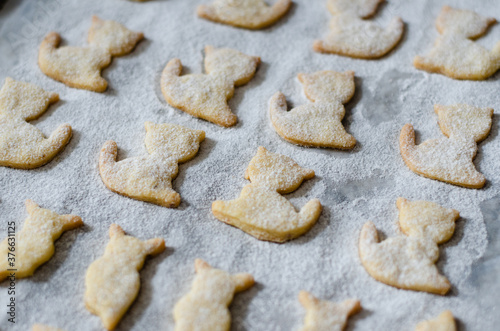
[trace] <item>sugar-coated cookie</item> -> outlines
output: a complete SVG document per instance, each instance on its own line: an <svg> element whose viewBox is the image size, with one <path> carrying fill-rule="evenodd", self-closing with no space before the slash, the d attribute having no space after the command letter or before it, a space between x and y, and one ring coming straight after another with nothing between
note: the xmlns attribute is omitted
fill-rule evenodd
<svg viewBox="0 0 500 331"><path fill-rule="evenodd" d="M5 166L23 169L31 169L39 167L51 161L68 143L72 135L71 125L61 124L47 139L39 129L27 122L38 118L47 110L49 106L59 100L58 94L45 91L36 85L16 81L7 77L0 93L0 166Z"/></svg>
<svg viewBox="0 0 500 331"><path fill-rule="evenodd" d="M301 291L299 294L299 300L300 302L306 310L306 315L304 320L304 324L300 331L342 331L346 326L348 317L358 313L361 309L360 301L355 299L349 299L339 303L321 300L315 297L311 294L305 291Z"/></svg>
<svg viewBox="0 0 500 331"><path fill-rule="evenodd" d="M311 74L299 74L298 79L303 84L306 95L312 103L299 106L287 112L287 104L285 96L279 91L270 100L270 117L274 128L282 138L292 143L304 146L349 149L354 147L356 143L355 138L346 132L341 122L345 114L345 109L343 105L351 99L355 92L354 72L350 71L340 73L333 71L321 71Z"/></svg>
<svg viewBox="0 0 500 331"><path fill-rule="evenodd" d="M418 145L415 142L415 133L412 124L406 124L401 131L399 142L401 156L408 167L414 172L425 177L469 188L482 188L486 181L485 176L476 170L473 160L477 152L477 143L486 138L491 128L493 109L489 108L481 108L463 104L448 106L435 105L434 109L438 116L441 130L447 137L428 140Z"/></svg>
<svg viewBox="0 0 500 331"><path fill-rule="evenodd" d="M206 262L200 259L195 259L195 265L196 275L191 288L190 292L180 299L177 303L174 308L175 331L230 331L231 317L228 307L232 300L235 293L242 292L254 285L254 279L251 274L246 273L230 274L222 270L216 269L212 267Z"/></svg>
<svg viewBox="0 0 500 331"><path fill-rule="evenodd" d="M29 214L28 218L25 220L21 231L14 236L9 236L0 243L0 253L4 258L0 259L0 282L8 277L15 275L15 278L23 278L31 276L38 267L49 260L53 255L55 250L54 243L64 232L73 229L82 225L83 223L80 217L75 215L60 215L50 210L40 208L36 203L31 200L25 200L26 208ZM16 269L16 271L12 271L8 269Z"/></svg>
<svg viewBox="0 0 500 331"><path fill-rule="evenodd" d="M36 324L32 326L32 331L64 331L64 330L54 327L40 324Z"/></svg>
<svg viewBox="0 0 500 331"><path fill-rule="evenodd" d="M362 229L359 240L359 253L362 264L370 275L375 279L383 283L399 288L427 292L444 295L450 290L450 284L446 277L442 276L435 265L439 257L438 243L443 243L450 239L455 229L455 221L459 218L459 214L456 210L445 208L434 203L425 201L419 201L411 202L403 198L398 198L397 203L400 212L399 217L400 227L406 235L391 237L380 243L376 226L371 222L366 222Z"/></svg>
<svg viewBox="0 0 500 331"><path fill-rule="evenodd" d="M273 6L268 6L264 0L215 0L210 4L205 4L198 6L197 11L198 16L209 20L238 27L249 29L261 29L272 25L287 13L291 6L292 0L277 0Z"/></svg>
<svg viewBox="0 0 500 331"><path fill-rule="evenodd" d="M450 310L446 310L441 313L437 318L431 320L423 321L417 324L415 331L456 331L456 325L455 320Z"/></svg>
<svg viewBox="0 0 500 331"><path fill-rule="evenodd" d="M113 330L136 298L140 288L140 279L139 272L142 268L147 255L157 255L165 250L164 239L158 238L143 241L131 236L126 235L122 228L116 224L111 224L109 231L110 240L107 245L103 256L92 263L87 270L85 280L85 305L90 312L100 317L104 326L108 330Z"/></svg>
<svg viewBox="0 0 500 331"><path fill-rule="evenodd" d="M330 53L357 58L372 59L379 58L385 55L395 48L402 38L404 30L404 24L400 17L394 17L387 27L383 28L373 22L363 19L374 15L381 0L328 0L328 7L333 16L330 22L330 32L324 40L318 40L314 42L313 49L318 52Z"/></svg>
<svg viewBox="0 0 500 331"><path fill-rule="evenodd" d="M178 175L178 163L188 162L197 154L200 144L205 138L205 131L195 130L172 124L157 124L150 122L145 123L146 133L145 143L149 155L130 158L116 162L118 152L117 145L114 141L107 141L101 149L99 161L99 169L102 180L107 187L114 192L139 200L145 201L168 207L177 207L180 203L180 195L172 189L172 180Z"/></svg>
<svg viewBox="0 0 500 331"><path fill-rule="evenodd" d="M479 38L484 35L490 26L496 22L495 18L484 17L470 10L465 10L455 9L448 6L444 6L441 11L436 23L437 30L440 34L428 55L424 56L416 56L413 61L414 65L417 69L425 70L429 72L442 74L454 79L467 80L484 80L491 76L500 69L500 41L496 44L491 52L472 40Z"/></svg>
<svg viewBox="0 0 500 331"><path fill-rule="evenodd" d="M235 87L248 83L254 76L261 58L246 55L238 51L226 48L217 49L211 46L205 46L205 74L191 74L181 76L182 68L181 60L175 58L169 61L163 71L161 78L161 90L166 101L171 105L193 116L201 118L224 127L229 127L237 124L237 117L231 111L227 102L233 96Z"/></svg>
<svg viewBox="0 0 500 331"><path fill-rule="evenodd" d="M322 206L318 199L311 200L297 213L294 207L282 194L290 193L296 190L301 184L303 180L314 178L314 171L301 167L289 157L267 151L264 147L259 147L256 155L252 158L245 174L245 178L251 181L251 184L246 185L237 199L229 201L215 201L212 205L212 211L215 217L221 221L236 227L260 240L271 241L281 243L296 238L307 232L316 222L321 214Z"/></svg>
<svg viewBox="0 0 500 331"><path fill-rule="evenodd" d="M93 15L91 27L89 31L88 39L90 46L86 47L81 47L67 46L59 47L61 40L60 34L51 31L44 39L41 44L39 51L38 63L40 68L44 74L71 87L90 90L90 91L101 92L105 91L107 87L107 81L101 77L101 70L110 64L113 56L119 56L129 53L144 36L142 33L128 30L125 26L113 21L104 21Z"/></svg>

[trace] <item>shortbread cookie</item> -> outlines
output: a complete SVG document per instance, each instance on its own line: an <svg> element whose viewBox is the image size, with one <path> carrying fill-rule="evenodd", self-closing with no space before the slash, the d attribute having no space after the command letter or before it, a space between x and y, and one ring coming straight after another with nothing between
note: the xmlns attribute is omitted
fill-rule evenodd
<svg viewBox="0 0 500 331"><path fill-rule="evenodd" d="M215 217L221 221L236 227L261 240L271 241L281 243L296 238L307 232L316 222L321 214L322 206L318 199L311 200L297 213L294 207L282 194L290 193L296 190L301 184L303 180L314 178L314 171L301 167L289 157L269 152L263 147L259 147L256 156L251 160L244 177L252 182L244 187L238 199L227 201L215 201L212 205L212 211Z"/></svg>
<svg viewBox="0 0 500 331"><path fill-rule="evenodd" d="M228 308L232 300L235 293L242 292L254 285L254 278L249 273L241 273L232 275L222 270L216 269L201 259L196 259L195 264L196 276L193 282L191 291L179 300L174 308L175 331L190 331L194 330L199 331L230 331L231 317Z"/></svg>
<svg viewBox="0 0 500 331"><path fill-rule="evenodd" d="M71 87L90 90L97 92L102 92L106 90L107 86L107 81L101 77L101 70L107 67L111 62L112 56L118 56L126 54L132 51L136 44L144 37L142 33L131 31L119 23L112 21L104 21L95 16L93 16L88 38L90 47L77 47L69 46L59 47L61 39L60 35L55 32L50 32L44 39L40 47L38 60L40 68L44 74Z"/></svg>
<svg viewBox="0 0 500 331"><path fill-rule="evenodd" d="M493 18L481 16L472 11L455 9L448 6L444 6L441 11L436 23L436 27L440 34L428 55L424 56L416 56L413 62L417 69L425 70L429 72L442 74L454 79L469 80L484 80L491 76L500 69L500 43L499 41L491 52L472 40L484 35L490 26L497 21Z"/></svg>
<svg viewBox="0 0 500 331"><path fill-rule="evenodd" d="M163 71L161 78L161 89L165 99L169 104L191 115L225 127L229 127L237 124L237 117L231 111L227 102L233 95L235 87L248 83L253 77L260 62L260 58L246 55L238 51L225 48L217 49L208 45L205 49L205 66L206 74L192 74L181 76L182 66L180 59L173 59L169 61Z"/></svg>
<svg viewBox="0 0 500 331"><path fill-rule="evenodd" d="M32 331L65 331L63 330L58 328L45 325L40 324L37 324L33 325Z"/></svg>
<svg viewBox="0 0 500 331"><path fill-rule="evenodd" d="M349 317L357 313L361 310L361 305L359 300L353 299L346 300L340 303L320 300L304 290L299 293L299 301L307 311L304 321L304 325L300 331L342 331L346 326L348 317Z"/></svg>
<svg viewBox="0 0 500 331"><path fill-rule="evenodd" d="M26 208L29 214L23 225L22 230L17 233L15 237L9 236L0 243L0 253L4 258L0 259L0 281L15 274L15 278L23 278L31 276L38 267L46 262L53 256L55 248L53 242L59 238L63 232L73 229L82 225L83 223L80 217L75 215L60 215L50 210L40 208L36 203L31 200L26 200ZM16 269L14 272L8 269Z"/></svg>
<svg viewBox="0 0 500 331"><path fill-rule="evenodd" d="M437 318L431 320L423 321L417 324L415 331L456 331L456 324L453 316L450 310L446 310L441 313Z"/></svg>
<svg viewBox="0 0 500 331"><path fill-rule="evenodd" d="M292 143L304 146L349 149L354 147L356 143L355 138L346 132L341 122L345 114L345 109L343 104L348 102L354 94L355 89L354 78L354 72L350 71L343 73L332 71L322 71L311 74L299 74L298 79L303 84L306 95L313 103L300 106L288 111L285 97L281 92L277 92L270 101L270 117L274 128L282 138Z"/></svg>
<svg viewBox="0 0 500 331"><path fill-rule="evenodd" d="M125 159L117 162L117 144L113 141L107 141L101 149L99 161L100 174L103 182L112 191L135 199L154 203L166 207L177 207L180 203L180 195L172 189L172 180L178 175L178 163L188 162L197 154L200 144L205 138L205 131L195 130L172 124L157 124L150 122L145 122L146 134L145 143L149 155Z"/></svg>
<svg viewBox="0 0 500 331"><path fill-rule="evenodd" d="M104 326L108 330L113 330L136 298L140 288L140 277L138 271L142 269L145 260L148 255L157 255L165 250L164 239L158 238L142 241L134 237L126 235L121 227L116 224L111 224L109 231L110 239L103 256L92 263L86 272L85 285L85 305L90 312L100 317Z"/></svg>
<svg viewBox="0 0 500 331"><path fill-rule="evenodd" d="M27 122L38 118L46 111L51 104L59 100L58 94L45 91L39 87L32 84L15 81L7 77L0 93L0 166L5 166L23 169L31 169L39 167L51 161L68 143L72 135L71 125L61 124L47 139L40 130Z"/></svg>
<svg viewBox="0 0 500 331"><path fill-rule="evenodd" d="M269 26L273 24L286 14L291 6L292 0L277 0L273 6L268 6L264 0L214 0L213 3L198 6L197 11L198 16L209 20L238 27L249 29L261 29Z"/></svg>
<svg viewBox="0 0 500 331"><path fill-rule="evenodd" d="M389 25L384 29L377 24L363 19L374 15L381 0L328 0L328 7L334 16L330 22L330 31L327 37L323 40L318 40L314 42L313 49L318 52L330 53L357 58L372 59L381 57L385 55L395 48L402 38L404 30L404 24L400 17L393 18Z"/></svg>
<svg viewBox="0 0 500 331"><path fill-rule="evenodd" d="M440 206L434 203L426 201L419 201L411 202L403 198L398 198L397 205L399 212L399 223L402 230L407 236L401 236L391 237L380 243L376 227L372 222L365 223L360 234L359 245L359 253L363 266L372 277L383 283L403 289L422 291L445 295L450 288L450 284L446 277L440 275L435 265L439 257L439 251L438 244L448 241L453 234L455 227L455 222L459 217L458 211Z"/></svg>
<svg viewBox="0 0 500 331"><path fill-rule="evenodd" d="M476 170L473 160L477 152L477 143L486 138L491 128L493 109L489 108L482 108L461 104L450 106L435 105L434 110L438 114L440 129L449 138L443 138L428 140L419 145L415 145L415 133L412 124L406 124L403 128L400 135L400 152L405 163L412 171L422 176L469 188L482 188L485 184L486 180L484 176Z"/></svg>

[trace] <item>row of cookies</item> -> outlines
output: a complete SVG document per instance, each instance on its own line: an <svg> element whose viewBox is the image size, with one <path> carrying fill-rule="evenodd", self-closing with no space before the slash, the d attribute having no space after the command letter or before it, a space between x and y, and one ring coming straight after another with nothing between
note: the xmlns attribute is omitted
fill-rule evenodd
<svg viewBox="0 0 500 331"><path fill-rule="evenodd" d="M409 201L400 197L396 203L400 211L400 226L405 235L388 238L380 244L375 226L369 221L361 230L359 242L359 254L362 264L370 275L378 281L400 288L444 294L451 288L448 280L438 272L434 264L439 256L438 243L446 242L453 234L459 214L456 210L445 208L428 201ZM139 271L148 255L157 255L165 250L164 239L156 238L143 241L126 234L118 224L111 224L109 231L110 239L103 256L92 263L87 270L85 278L85 305L90 312L99 316L106 330L113 330L132 304L139 293L140 283ZM235 293L248 289L255 283L253 277L248 273L232 275L224 271L213 268L198 258L195 262L196 275L190 292L181 298L174 308L175 330L229 330L231 320L228 308ZM39 266L49 260L54 253L54 242L66 231L83 225L82 219L75 215L60 215L50 210L41 208L31 200L26 200L26 207L29 214L16 238L9 237L0 243L0 251L6 256L17 256L16 260L2 260L0 268L0 280L8 279L12 281L32 275ZM303 290L298 298L307 311L303 331L343 329L349 316L361 310L360 301L353 299L338 303L319 300ZM434 323L455 326L451 313L445 311L437 320L420 323L416 330L433 330ZM35 330L43 330L42 326L36 326Z"/></svg>

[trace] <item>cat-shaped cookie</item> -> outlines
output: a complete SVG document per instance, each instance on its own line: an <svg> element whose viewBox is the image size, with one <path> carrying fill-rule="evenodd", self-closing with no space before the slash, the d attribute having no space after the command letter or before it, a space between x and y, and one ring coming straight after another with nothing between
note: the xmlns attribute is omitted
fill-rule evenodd
<svg viewBox="0 0 500 331"><path fill-rule="evenodd" d="M136 298L140 288L140 278L139 273L148 255L157 255L165 250L164 239L158 238L143 241L131 236L126 235L122 228L116 224L111 224L109 231L110 240L107 245L103 256L93 262L87 270L85 280L85 305L90 312L100 317L104 326L108 330L113 330Z"/></svg>
<svg viewBox="0 0 500 331"><path fill-rule="evenodd" d="M318 40L314 42L313 49L318 52L330 53L357 58L372 59L379 58L385 55L395 48L402 38L404 30L404 24L400 17L395 17L385 29L375 23L364 19L372 16L376 13L378 5L384 0L328 0L328 7L333 16L330 22L330 31L327 37L323 40Z"/></svg>
<svg viewBox="0 0 500 331"><path fill-rule="evenodd" d="M346 326L348 318L361 310L361 305L359 300L353 299L349 299L339 303L328 301L318 299L311 294L305 291L301 291L299 294L299 301L306 310L306 315L304 320L304 324L300 331L342 331Z"/></svg>
<svg viewBox="0 0 500 331"><path fill-rule="evenodd" d="M215 0L210 4L202 5L198 6L197 11L198 16L213 21L238 27L249 29L261 29L269 26L273 24L286 14L292 4L292 0L277 0L272 7L267 5L264 0Z"/></svg>
<svg viewBox="0 0 500 331"><path fill-rule="evenodd" d="M89 47L83 47L66 46L60 47L61 38L59 34L55 32L51 32L45 37L40 46L38 60L39 66L44 74L71 87L98 92L104 92L107 87L107 81L101 77L101 70L105 68L111 63L112 57L124 55L130 53L138 42L143 39L144 35L139 32L134 32L129 30L121 24L114 21L104 21L93 15L92 22L88 37Z"/></svg>
<svg viewBox="0 0 500 331"><path fill-rule="evenodd" d="M60 125L47 139L39 129L26 122L38 118L46 111L49 106L59 100L58 94L45 91L39 87L28 83L14 81L12 78L7 78L0 92L0 166L5 166L23 169L31 169L39 167L51 161L68 143L72 135L71 125L66 124Z"/></svg>
<svg viewBox="0 0 500 331"><path fill-rule="evenodd" d="M260 62L260 58L246 55L238 51L226 48L217 49L211 46L206 46L204 63L206 74L191 74L181 76L182 68L181 60L175 58L169 61L163 71L161 78L161 90L166 101L171 105L193 116L201 118L224 127L229 127L237 124L237 118L226 103L233 96L235 87L248 83L253 77Z"/></svg>
<svg viewBox="0 0 500 331"><path fill-rule="evenodd" d="M424 56L416 56L413 62L414 66L418 69L425 70L429 72L442 74L454 79L467 80L484 80L491 76L500 69L500 41L496 44L492 51L486 49L476 42L474 40L484 35L490 26L496 22L495 18L484 17L472 11L455 9L448 6L444 6L436 22L436 27L440 34L428 55Z"/></svg>
<svg viewBox="0 0 500 331"><path fill-rule="evenodd" d="M417 324L415 331L456 331L456 325L454 317L451 311L447 310L442 312L439 316L434 319L430 320L423 321Z"/></svg>
<svg viewBox="0 0 500 331"><path fill-rule="evenodd" d="M412 124L406 124L401 131L399 142L401 156L408 167L414 172L422 176L469 188L482 188L485 184L486 180L484 176L476 170L473 160L477 152L477 143L483 140L488 136L492 123L493 108L481 108L463 104L447 106L435 105L434 109L438 116L441 130L447 137L428 140L418 145L415 144L415 133Z"/></svg>
<svg viewBox="0 0 500 331"><path fill-rule="evenodd" d="M180 195L172 189L172 180L178 175L178 163L187 162L197 154L200 144L205 138L205 131L195 130L172 124L157 124L150 122L145 122L146 134L145 143L149 155L125 159L117 162L117 144L113 141L107 141L101 149L99 163L100 175L105 185L111 190L134 199L150 202L167 207L177 207L180 203Z"/></svg>
<svg viewBox="0 0 500 331"><path fill-rule="evenodd" d="M439 251L438 244L448 241L453 234L456 220L460 217L458 211L446 208L434 203L426 201L417 201L411 202L403 198L398 198L397 203L400 212L399 217L400 226L405 235L391 237L380 243L376 226L371 222L366 222L362 229L359 240L359 255L362 263L368 273L375 279L383 283L399 288L426 292L444 295L450 290L450 284L448 279L440 274L435 264L439 257Z"/></svg>
<svg viewBox="0 0 500 331"><path fill-rule="evenodd" d="M349 149L354 147L356 143L355 138L346 132L341 122L345 114L345 109L343 104L348 102L354 94L355 87L354 80L354 72L350 71L343 73L332 71L321 71L311 74L299 74L298 79L304 86L304 90L307 97L312 103L299 106L287 112L286 98L281 92L277 92L270 100L270 117L274 128L281 137L292 143L304 146Z"/></svg>
<svg viewBox="0 0 500 331"><path fill-rule="evenodd" d="M23 278L31 276L39 266L48 261L53 255L55 250L54 243L65 231L71 230L82 225L83 223L80 217L75 215L60 215L50 210L40 208L36 203L31 200L25 200L26 208L29 214L28 218L25 220L21 231L17 233L15 237L9 236L0 243L0 253L3 257L0 261L0 281L15 274L15 278ZM10 269L15 269L15 271L9 270Z"/></svg>
<svg viewBox="0 0 500 331"><path fill-rule="evenodd" d="M261 240L271 241L281 243L296 238L307 232L316 222L321 214L322 206L318 199L311 200L297 213L294 207L282 194L290 193L294 191L301 185L302 181L314 177L314 171L301 167L289 157L269 152L263 147L259 147L257 153L252 159L245 173L245 178L251 181L251 184L246 185L237 199L229 201L215 201L212 205L212 211L215 217L221 221L239 228L245 232Z"/></svg>
<svg viewBox="0 0 500 331"><path fill-rule="evenodd" d="M174 308L175 331L190 331L194 330L201 331L230 331L231 317L228 308L232 300L235 293L242 292L254 285L254 279L251 274L246 273L230 274L222 270L213 268L206 262L200 259L196 259L195 264L196 276L193 282L190 292L180 299L177 303Z"/></svg>

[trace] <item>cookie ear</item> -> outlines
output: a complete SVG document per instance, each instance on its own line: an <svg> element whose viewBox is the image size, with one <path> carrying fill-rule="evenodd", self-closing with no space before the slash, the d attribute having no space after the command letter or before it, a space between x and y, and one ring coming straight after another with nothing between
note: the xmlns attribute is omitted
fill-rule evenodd
<svg viewBox="0 0 500 331"><path fill-rule="evenodd" d="M155 123L148 121L146 122L145 123L145 127L146 131L150 131L150 130L154 129Z"/></svg>
<svg viewBox="0 0 500 331"><path fill-rule="evenodd" d="M113 238L118 237L126 235L125 234L124 230L118 225L116 224L111 224L109 231L109 234L110 238Z"/></svg>
<svg viewBox="0 0 500 331"><path fill-rule="evenodd" d="M251 274L245 273L239 273L232 276L235 283L235 292L240 292L246 290L252 286L253 286L255 282L253 277Z"/></svg>
<svg viewBox="0 0 500 331"><path fill-rule="evenodd" d="M212 268L208 263L201 259L196 259L194 265L195 265L195 269L196 273L198 273L203 270L212 269Z"/></svg>
<svg viewBox="0 0 500 331"><path fill-rule="evenodd" d="M33 200L27 199L25 202L25 206L28 213L31 214L33 213L36 208L39 208L39 205L34 202Z"/></svg>
<svg viewBox="0 0 500 331"><path fill-rule="evenodd" d="M399 196L396 202L397 208L400 210L406 206L407 206L408 202L409 201L404 198L400 197Z"/></svg>
<svg viewBox="0 0 500 331"><path fill-rule="evenodd" d="M319 299L318 299L308 292L306 291L300 291L298 297L300 303L301 303L304 308L307 308L315 306L319 303Z"/></svg>

